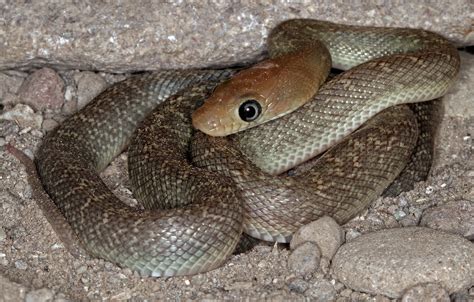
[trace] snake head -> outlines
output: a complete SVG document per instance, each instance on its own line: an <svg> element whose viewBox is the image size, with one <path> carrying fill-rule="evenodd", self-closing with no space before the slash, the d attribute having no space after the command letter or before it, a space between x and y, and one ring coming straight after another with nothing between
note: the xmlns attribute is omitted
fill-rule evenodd
<svg viewBox="0 0 474 302"><path fill-rule="evenodd" d="M261 124L270 121L293 111L309 100L319 87L322 76L315 76L313 70L309 71L308 65L305 61L305 56L300 52L298 52L266 60L238 73L232 78L216 87L212 95L192 114L192 123L195 128L211 136L226 136Z"/></svg>

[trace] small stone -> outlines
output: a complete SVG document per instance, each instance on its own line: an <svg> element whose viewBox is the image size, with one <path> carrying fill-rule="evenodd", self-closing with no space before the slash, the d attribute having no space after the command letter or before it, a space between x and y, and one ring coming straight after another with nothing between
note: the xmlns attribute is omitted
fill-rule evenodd
<svg viewBox="0 0 474 302"><path fill-rule="evenodd" d="M63 243L54 243L51 247L52 250L56 250L64 248L65 247L61 244Z"/></svg>
<svg viewBox="0 0 474 302"><path fill-rule="evenodd" d="M21 260L17 260L16 262L15 260L15 267L18 269L22 270L26 270L28 267L27 263L25 261Z"/></svg>
<svg viewBox="0 0 474 302"><path fill-rule="evenodd" d="M67 116L71 115L77 111L77 102L73 100L71 101L69 101L65 102L62 108L62 112Z"/></svg>
<svg viewBox="0 0 474 302"><path fill-rule="evenodd" d="M304 281L304 280L299 278L295 278L290 281L288 285L289 290L292 291L299 293L304 293L309 287L310 286L308 282Z"/></svg>
<svg viewBox="0 0 474 302"><path fill-rule="evenodd" d="M19 89L19 95L22 103L30 105L37 110L42 111L48 108L51 109L60 109L64 102L63 88L64 90L64 82L58 74L53 69L47 68L43 68L36 71L27 77Z"/></svg>
<svg viewBox="0 0 474 302"><path fill-rule="evenodd" d="M334 301L337 294L337 293L333 285L327 280L323 279L315 282L305 293L305 295L311 297L311 301Z"/></svg>
<svg viewBox="0 0 474 302"><path fill-rule="evenodd" d="M443 287L438 284L434 283L427 283L423 284L420 284L411 288L406 291L402 297L401 301L404 302L431 301L450 302L450 298L448 293Z"/></svg>
<svg viewBox="0 0 474 302"><path fill-rule="evenodd" d="M42 288L42 289L35 290L30 292L26 294L25 301L26 302L46 302L53 301L54 296L54 292L50 289L46 288Z"/></svg>
<svg viewBox="0 0 474 302"><path fill-rule="evenodd" d="M420 223L421 226L426 226L433 229L441 230L461 235L469 239L474 238L474 200L457 200L425 210Z"/></svg>
<svg viewBox="0 0 474 302"><path fill-rule="evenodd" d="M52 130L57 127L59 123L57 122L53 119L46 119L43 121L42 128L47 132L48 132Z"/></svg>
<svg viewBox="0 0 474 302"><path fill-rule="evenodd" d="M30 128L35 129L39 129L43 121L43 116L40 114L36 114L32 108L27 105L23 104L16 104L15 107L8 111L7 111L0 115L0 120L7 120L14 121L18 123L22 129Z"/></svg>
<svg viewBox="0 0 474 302"><path fill-rule="evenodd" d="M195 285L200 285L204 284L208 282L208 280L205 274L198 274L191 277L191 282Z"/></svg>
<svg viewBox="0 0 474 302"><path fill-rule="evenodd" d="M78 98L77 101L78 109L81 109L108 86L104 78L97 74L93 72L87 71L77 73L74 77L77 83L77 94Z"/></svg>
<svg viewBox="0 0 474 302"><path fill-rule="evenodd" d="M322 256L332 259L337 250L344 240L344 232L334 219L328 216L325 216L302 227L294 234L290 244L290 248L294 249L303 242L314 242L318 245Z"/></svg>
<svg viewBox="0 0 474 302"><path fill-rule="evenodd" d="M341 247L333 258L332 267L335 276L348 287L358 291L384 295L393 298L399 298L406 289L421 283L438 282L450 293L469 287L474 281L474 244L460 236L444 232L421 227L385 229L380 231L363 235Z"/></svg>
<svg viewBox="0 0 474 302"><path fill-rule="evenodd" d="M399 221L405 217L406 217L407 214L402 210L397 210L396 212L395 210L394 216L397 221Z"/></svg>
<svg viewBox="0 0 474 302"><path fill-rule="evenodd" d="M42 111L47 108L52 109L60 109L64 102L64 96L63 92L64 86L64 82L58 74L52 68L41 68L27 77L19 89L18 94L22 103L30 105L37 110Z"/></svg>
<svg viewBox="0 0 474 302"><path fill-rule="evenodd" d="M81 274L87 271L87 267L85 266L81 266L77 268L76 271L77 274Z"/></svg>
<svg viewBox="0 0 474 302"><path fill-rule="evenodd" d="M310 274L314 272L319 268L319 264L321 255L319 248L316 243L310 242L306 242L301 244L296 248L292 251L288 259L288 268L292 271L299 275L304 276Z"/></svg>
<svg viewBox="0 0 474 302"><path fill-rule="evenodd" d="M2 147L6 145L6 141L4 137L0 137L0 147Z"/></svg>

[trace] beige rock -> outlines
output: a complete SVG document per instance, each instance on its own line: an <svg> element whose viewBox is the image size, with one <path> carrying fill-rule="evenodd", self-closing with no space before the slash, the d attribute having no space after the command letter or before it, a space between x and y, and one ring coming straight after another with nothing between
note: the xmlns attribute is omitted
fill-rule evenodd
<svg viewBox="0 0 474 302"><path fill-rule="evenodd" d="M383 6L375 2L350 3L346 1L318 2L314 1L288 2L260 2L252 1L238 2L218 1L214 2L186 1L107 1L63 1L47 0L19 3L13 0L2 4L2 20L0 27L0 69L41 66L47 64L56 68L64 68L118 72L182 67L200 67L212 65L226 65L257 58L264 48L264 41L270 29L283 20L294 18L313 18L350 24L423 28L443 34L460 45L472 45L474 41L472 22L473 18L474 4L468 0L453 1L448 5L444 2L383 2Z"/></svg>

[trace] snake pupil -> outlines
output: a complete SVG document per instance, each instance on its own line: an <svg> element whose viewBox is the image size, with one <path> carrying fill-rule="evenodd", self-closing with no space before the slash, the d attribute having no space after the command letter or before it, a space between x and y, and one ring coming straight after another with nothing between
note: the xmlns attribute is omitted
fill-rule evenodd
<svg viewBox="0 0 474 302"><path fill-rule="evenodd" d="M258 101L254 100L255 99L250 99L241 104L238 111L239 113L240 118L244 121L249 122L253 121L259 117L261 113L262 109L261 106Z"/></svg>

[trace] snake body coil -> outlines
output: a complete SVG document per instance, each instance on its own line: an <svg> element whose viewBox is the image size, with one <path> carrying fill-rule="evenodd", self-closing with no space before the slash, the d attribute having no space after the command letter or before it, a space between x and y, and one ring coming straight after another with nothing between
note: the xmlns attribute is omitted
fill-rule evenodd
<svg viewBox="0 0 474 302"><path fill-rule="evenodd" d="M459 58L456 50L439 35L417 30L350 27L312 20L294 20L283 23L275 30L269 43L274 50L289 44L294 39L318 38L326 44L337 67L347 68L375 57L384 57L360 65L326 83L314 100L289 115L244 132L233 138L254 163L247 161L229 140L206 137L198 132L190 153L188 148L192 135L191 114L216 83L229 77L233 71L164 71L130 78L109 88L82 110L67 120L47 136L37 153L36 162L40 176L45 188L90 253L148 275L161 276L192 274L216 268L232 253L242 231L265 240L288 241L295 228L324 214L332 215L341 223L357 214L387 187L409 161L418 133L416 118L406 106L399 106L380 112L396 104L423 101L438 97L445 93L459 69ZM145 197L142 210L130 208L121 203L102 182L98 174L126 146L140 121L140 126L129 150L129 168L137 195ZM316 161L319 169L310 169L290 178L281 177L271 178L265 173L255 170L254 164L269 172L280 172L340 142ZM202 168L191 166L187 161L190 154ZM218 176L212 171L220 171L225 176ZM345 139L346 135L355 130L355 134ZM180 203L186 204L181 208L173 208ZM167 102L157 105L170 96Z"/></svg>

